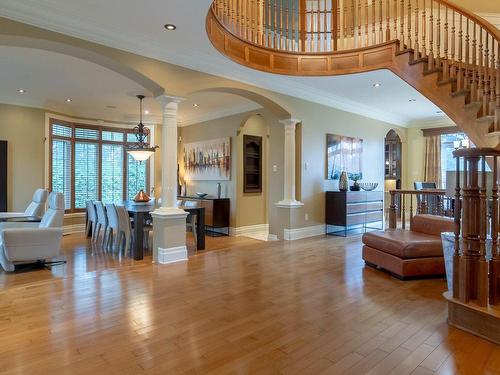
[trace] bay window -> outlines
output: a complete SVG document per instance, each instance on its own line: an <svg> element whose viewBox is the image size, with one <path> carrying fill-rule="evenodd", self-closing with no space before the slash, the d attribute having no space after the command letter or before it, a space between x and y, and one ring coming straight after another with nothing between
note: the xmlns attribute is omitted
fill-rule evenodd
<svg viewBox="0 0 500 375"><path fill-rule="evenodd" d="M51 119L50 123L49 182L51 191L61 192L64 196L66 211L71 212L83 211L87 200L101 200L105 203L119 203L125 200L133 199L139 190L149 191L149 161L139 162L126 153L126 149L131 143L135 143L136 139L131 129L108 128L71 123L59 120Z"/></svg>

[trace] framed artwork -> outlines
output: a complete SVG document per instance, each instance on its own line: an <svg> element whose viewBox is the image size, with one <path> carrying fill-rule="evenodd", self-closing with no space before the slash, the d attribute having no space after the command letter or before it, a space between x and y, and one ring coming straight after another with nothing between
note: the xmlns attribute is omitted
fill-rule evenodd
<svg viewBox="0 0 500 375"><path fill-rule="evenodd" d="M230 137L223 138L184 144L183 156L185 173L185 179L192 181L211 181L230 180L231 160L231 156Z"/></svg>
<svg viewBox="0 0 500 375"><path fill-rule="evenodd" d="M363 139L331 134L327 134L327 180L338 180L342 171L346 171L350 177L357 175L361 176L362 168Z"/></svg>

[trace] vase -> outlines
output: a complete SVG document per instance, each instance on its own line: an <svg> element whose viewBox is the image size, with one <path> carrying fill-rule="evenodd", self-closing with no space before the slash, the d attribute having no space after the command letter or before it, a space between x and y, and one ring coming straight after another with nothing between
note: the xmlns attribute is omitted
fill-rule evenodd
<svg viewBox="0 0 500 375"><path fill-rule="evenodd" d="M340 176L339 185L339 190L342 191L347 191L349 188L347 173L344 171L343 171Z"/></svg>

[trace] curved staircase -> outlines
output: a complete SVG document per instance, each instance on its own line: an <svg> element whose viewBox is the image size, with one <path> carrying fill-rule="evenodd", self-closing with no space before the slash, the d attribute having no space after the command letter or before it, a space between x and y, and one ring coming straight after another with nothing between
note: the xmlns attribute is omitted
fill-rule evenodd
<svg viewBox="0 0 500 375"><path fill-rule="evenodd" d="M349 74L380 69L389 69L425 96L440 108L470 137L477 147L492 147L500 149L500 31L485 20L445 0L216 0L209 11L206 26L209 39L220 52L240 64L263 71L285 75L318 76Z"/></svg>

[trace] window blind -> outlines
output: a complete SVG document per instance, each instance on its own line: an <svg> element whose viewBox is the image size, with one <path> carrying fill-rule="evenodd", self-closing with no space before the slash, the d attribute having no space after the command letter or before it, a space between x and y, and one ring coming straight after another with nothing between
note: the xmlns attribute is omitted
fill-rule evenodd
<svg viewBox="0 0 500 375"><path fill-rule="evenodd" d="M102 175L101 179L102 183L102 201L106 203L120 203L123 199L123 188L124 166L124 148L122 145L108 144L102 144Z"/></svg>
<svg viewBox="0 0 500 375"><path fill-rule="evenodd" d="M87 200L98 200L98 144L86 142L75 142L75 163L74 167L75 183L75 203L74 208L79 209L85 208Z"/></svg>
<svg viewBox="0 0 500 375"><path fill-rule="evenodd" d="M52 144L52 161L51 165L52 171L52 191L60 192L64 195L65 207L67 209L71 209L71 205L72 201L71 196L71 183L72 179L71 166L71 141L58 139L53 139Z"/></svg>
<svg viewBox="0 0 500 375"><path fill-rule="evenodd" d="M124 134L123 132L103 131L102 132L102 140L105 141L123 142L124 140Z"/></svg>
<svg viewBox="0 0 500 375"><path fill-rule="evenodd" d="M53 124L52 127L52 135L64 137L72 137L72 129L71 127L57 124Z"/></svg>

